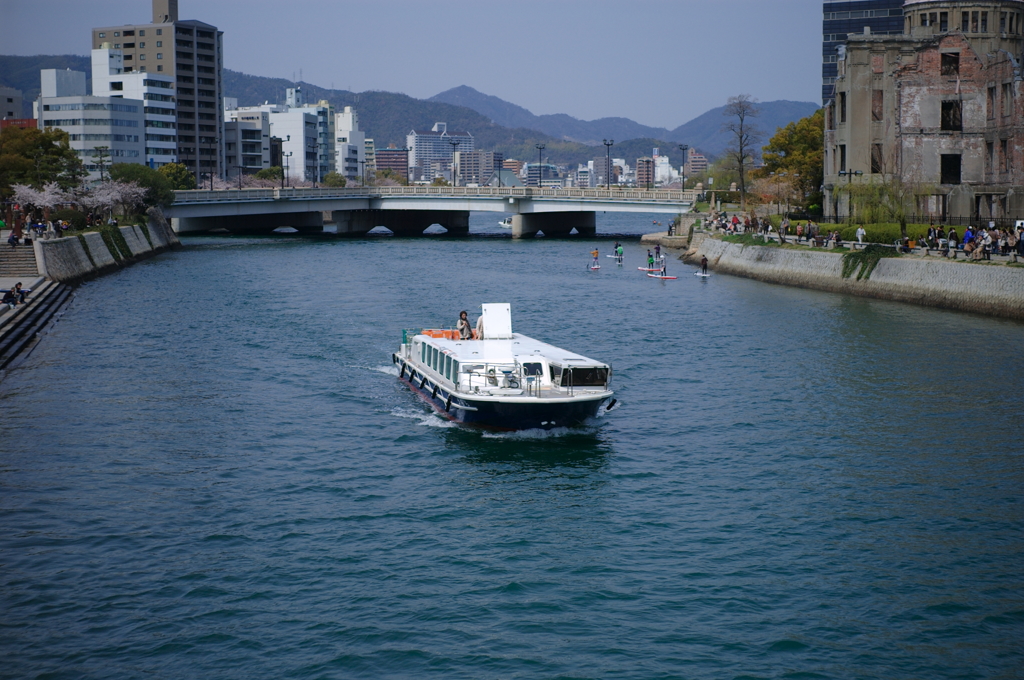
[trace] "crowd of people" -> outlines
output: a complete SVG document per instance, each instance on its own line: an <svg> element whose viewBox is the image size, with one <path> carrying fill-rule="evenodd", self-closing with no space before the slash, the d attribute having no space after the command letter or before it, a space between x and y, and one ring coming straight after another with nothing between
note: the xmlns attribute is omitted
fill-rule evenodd
<svg viewBox="0 0 1024 680"><path fill-rule="evenodd" d="M959 251L975 260L988 260L992 254L1024 256L1024 225L1000 228L991 223L986 227L968 226L961 237L954 225L947 231L943 226L930 225L926 235L921 241L926 248L940 251L944 256L955 258ZM769 235L775 230L770 221L764 218L713 213L709 221L709 228L729 234L750 233ZM816 245L827 247L838 247L843 245L843 239L838 229L824 231L811 219L804 224L798 224L793 231L797 243L807 242ZM784 243L791 230L788 218L784 218L778 230L780 240ZM860 224L855 232L858 243L864 243L868 232ZM910 243L911 239L907 237L897 244L905 252L911 252Z"/></svg>

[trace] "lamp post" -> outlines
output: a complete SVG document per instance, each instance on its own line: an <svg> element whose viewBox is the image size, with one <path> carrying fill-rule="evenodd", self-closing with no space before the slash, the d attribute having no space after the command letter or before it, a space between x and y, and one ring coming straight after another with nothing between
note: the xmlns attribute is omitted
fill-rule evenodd
<svg viewBox="0 0 1024 680"><path fill-rule="evenodd" d="M360 174L361 172L361 182L362 186L366 187L366 182L365 163L366 163L365 158L357 162L360 164L361 169Z"/></svg>
<svg viewBox="0 0 1024 680"><path fill-rule="evenodd" d="M682 190L685 190L685 167L687 160L687 154L689 147L688 145L678 145L678 147L681 151L682 155L682 160L680 172L680 175L682 183Z"/></svg>
<svg viewBox="0 0 1024 680"><path fill-rule="evenodd" d="M842 170L837 174L842 177L845 176L848 180L848 220L852 225L852 196L850 193L850 184L851 186L853 176L859 176L863 175L863 171L846 170Z"/></svg>
<svg viewBox="0 0 1024 680"><path fill-rule="evenodd" d="M448 142L453 147L453 154L451 166L452 174L453 186L458 187L458 177L456 169L456 158L457 148L460 144L462 140L454 140L449 137Z"/></svg>
<svg viewBox="0 0 1024 680"><path fill-rule="evenodd" d="M284 166L285 164L285 154L283 150L283 142L290 142L290 135L287 135L285 139L282 143L282 154L281 152L282 160L282 166L281 187L282 190L285 186L285 178L286 174ZM291 152L286 155L290 156Z"/></svg>
<svg viewBox="0 0 1024 680"><path fill-rule="evenodd" d="M293 156L293 152L289 152L286 153L282 152L282 156L284 163L282 182L282 189L285 185L285 182L288 178L289 172L289 159Z"/></svg>
<svg viewBox="0 0 1024 680"><path fill-rule="evenodd" d="M216 146L219 140L215 137L207 139L208 148L212 151ZM216 163L214 163L210 170L209 174L210 180L210 190L212 191L214 187L213 185L214 175L214 168L216 167Z"/></svg>
<svg viewBox="0 0 1024 680"><path fill-rule="evenodd" d="M610 149L614 142L613 138L610 140L603 140L603 143L606 147L606 190L610 190L611 165L610 164Z"/></svg>
<svg viewBox="0 0 1024 680"><path fill-rule="evenodd" d="M241 191L242 189L242 176L243 170L245 166L237 165L233 167L235 167L237 171L238 177L238 190Z"/></svg>
<svg viewBox="0 0 1024 680"><path fill-rule="evenodd" d="M539 188L542 187L542 169L541 165L542 161L542 153L546 146L542 144L535 144L535 146L538 150L538 161L537 172L538 176L537 180L537 185Z"/></svg>

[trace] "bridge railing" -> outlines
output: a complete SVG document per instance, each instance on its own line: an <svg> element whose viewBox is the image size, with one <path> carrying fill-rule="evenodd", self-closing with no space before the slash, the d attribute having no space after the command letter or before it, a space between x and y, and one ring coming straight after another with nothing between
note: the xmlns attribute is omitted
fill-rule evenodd
<svg viewBox="0 0 1024 680"><path fill-rule="evenodd" d="M454 197L477 198L493 198L502 197L532 199L575 199L601 201L609 201L675 203L691 203L697 199L697 191L644 190L639 188L608 189L584 188L487 187L398 186L331 188L326 187L308 188L297 188L201 190L175 191L175 204L257 202L283 200L303 200L418 196L443 198Z"/></svg>

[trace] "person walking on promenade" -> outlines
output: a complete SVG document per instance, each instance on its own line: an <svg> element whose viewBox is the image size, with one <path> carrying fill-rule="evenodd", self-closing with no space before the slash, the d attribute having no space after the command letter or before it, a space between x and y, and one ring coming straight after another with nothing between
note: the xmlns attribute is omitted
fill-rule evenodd
<svg viewBox="0 0 1024 680"><path fill-rule="evenodd" d="M949 249L953 254L955 260L956 251L958 247L959 239L955 227L951 227L947 238L948 242Z"/></svg>
<svg viewBox="0 0 1024 680"><path fill-rule="evenodd" d="M802 242L804 231L804 225L798 224L796 228L796 239L798 244Z"/></svg>
<svg viewBox="0 0 1024 680"><path fill-rule="evenodd" d="M858 225L856 232L856 236L859 243L863 244L863 239L866 234L866 230L864 229L863 225Z"/></svg>

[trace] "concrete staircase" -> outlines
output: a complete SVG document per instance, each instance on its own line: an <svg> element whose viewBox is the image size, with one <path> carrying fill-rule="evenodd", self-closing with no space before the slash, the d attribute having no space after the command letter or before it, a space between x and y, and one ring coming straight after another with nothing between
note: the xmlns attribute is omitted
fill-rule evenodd
<svg viewBox="0 0 1024 680"><path fill-rule="evenodd" d="M0 378L16 358L27 350L31 350L38 341L40 332L44 330L70 298L72 291L70 286L36 277L26 278L27 287L31 287L32 291L25 303L12 310L5 305L0 306Z"/></svg>
<svg viewBox="0 0 1024 680"><path fill-rule="evenodd" d="M15 278L26 279L25 283L39 275L33 246L20 244L13 249L4 241L0 246L0 278Z"/></svg>

